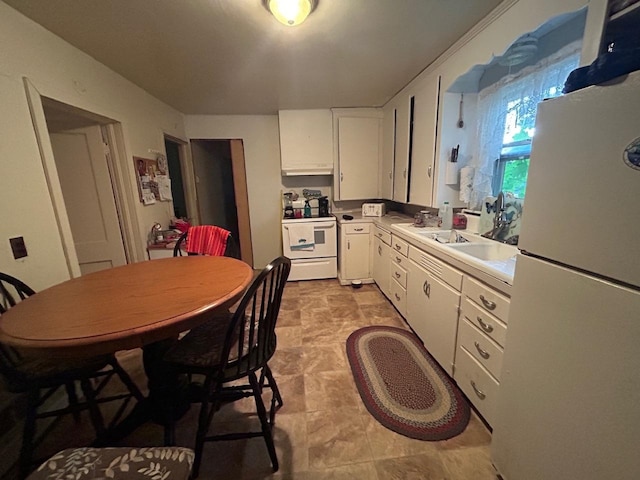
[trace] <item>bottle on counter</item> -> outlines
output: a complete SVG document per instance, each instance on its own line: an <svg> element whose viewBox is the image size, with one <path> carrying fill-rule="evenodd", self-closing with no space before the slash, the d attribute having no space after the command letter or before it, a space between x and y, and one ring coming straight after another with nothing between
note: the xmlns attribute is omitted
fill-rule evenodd
<svg viewBox="0 0 640 480"><path fill-rule="evenodd" d="M438 214L441 220L440 228L447 230L452 229L453 219L453 212L449 202L445 201L442 206L439 210Z"/></svg>
<svg viewBox="0 0 640 480"><path fill-rule="evenodd" d="M310 218L311 216L311 208L308 200L305 200L304 207L304 217L306 218Z"/></svg>

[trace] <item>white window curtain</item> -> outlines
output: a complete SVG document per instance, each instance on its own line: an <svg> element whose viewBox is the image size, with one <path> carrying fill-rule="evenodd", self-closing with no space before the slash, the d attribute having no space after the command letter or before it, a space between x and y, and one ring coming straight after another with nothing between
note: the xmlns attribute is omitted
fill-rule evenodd
<svg viewBox="0 0 640 480"><path fill-rule="evenodd" d="M578 66L582 41L576 41L566 46L554 54L531 66L527 67L512 75L506 76L494 84L482 90L478 96L478 116L477 145L471 164L474 168L474 176L469 207L479 209L486 196L492 195L492 180L495 161L499 158L502 145L512 142L514 133L523 128L533 133L537 104L545 98L558 96L569 73Z"/></svg>

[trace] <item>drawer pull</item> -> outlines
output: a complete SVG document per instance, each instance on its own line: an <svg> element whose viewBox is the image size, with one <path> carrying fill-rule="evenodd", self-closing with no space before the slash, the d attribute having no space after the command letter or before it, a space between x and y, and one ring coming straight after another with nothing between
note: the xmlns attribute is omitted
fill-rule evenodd
<svg viewBox="0 0 640 480"><path fill-rule="evenodd" d="M397 301L400 301L401 299L401 298L396 292L394 295Z"/></svg>
<svg viewBox="0 0 640 480"><path fill-rule="evenodd" d="M362 228L354 228L354 232L355 231L359 232L365 230Z"/></svg>
<svg viewBox="0 0 640 480"><path fill-rule="evenodd" d="M482 358L487 359L490 357L490 353L481 348L480 344L476 341L474 344L478 352L481 356Z"/></svg>
<svg viewBox="0 0 640 480"><path fill-rule="evenodd" d="M394 248L398 251L399 251L403 248L398 244L397 244L393 246L395 247Z"/></svg>
<svg viewBox="0 0 640 480"><path fill-rule="evenodd" d="M430 298L430 283L427 281L426 280L423 284L423 291L425 295L429 298Z"/></svg>
<svg viewBox="0 0 640 480"><path fill-rule="evenodd" d="M487 333L491 333L494 329L492 325L484 322L481 317L477 316L477 320L479 323L482 329L483 330Z"/></svg>
<svg viewBox="0 0 640 480"><path fill-rule="evenodd" d="M490 310L494 310L496 307L496 303L492 301L488 300L482 295L479 296L481 297L479 297L485 307Z"/></svg>
<svg viewBox="0 0 640 480"><path fill-rule="evenodd" d="M395 277L399 279L400 279L401 275L399 272L394 272Z"/></svg>
<svg viewBox="0 0 640 480"><path fill-rule="evenodd" d="M396 260L398 264L399 263L400 264L402 260L401 258L396 256Z"/></svg>
<svg viewBox="0 0 640 480"><path fill-rule="evenodd" d="M376 233L376 235L380 238L382 238L382 233L378 233L380 232Z"/></svg>
<svg viewBox="0 0 640 480"><path fill-rule="evenodd" d="M471 379L470 383L476 394L479 398L483 400L486 398L486 394L479 389L477 387L474 381L472 380Z"/></svg>
<svg viewBox="0 0 640 480"><path fill-rule="evenodd" d="M381 246L378 246L378 253L381 257L382 253L382 249Z"/></svg>

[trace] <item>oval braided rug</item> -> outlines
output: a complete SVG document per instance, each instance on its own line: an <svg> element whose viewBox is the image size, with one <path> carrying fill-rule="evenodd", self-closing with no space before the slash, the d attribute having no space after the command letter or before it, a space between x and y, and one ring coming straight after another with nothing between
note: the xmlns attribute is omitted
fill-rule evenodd
<svg viewBox="0 0 640 480"><path fill-rule="evenodd" d="M362 328L352 333L347 340L347 355L359 393L368 411L384 426L396 432L411 438L434 441L448 439L461 433L469 423L470 411L468 403L458 388L425 349L412 332L393 327L372 326Z"/></svg>

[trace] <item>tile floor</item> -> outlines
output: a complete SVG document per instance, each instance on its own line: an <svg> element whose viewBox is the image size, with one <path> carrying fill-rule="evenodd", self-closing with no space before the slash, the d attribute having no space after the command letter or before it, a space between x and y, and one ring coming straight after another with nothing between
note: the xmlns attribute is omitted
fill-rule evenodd
<svg viewBox="0 0 640 480"><path fill-rule="evenodd" d="M284 399L284 405L276 417L275 441L281 468L275 475L272 471L263 438L206 444L200 478L205 480L224 479L365 479L370 480L409 479L494 480L496 475L489 458L490 433L474 413L467 429L460 435L447 441L427 442L409 439L385 428L369 415L361 401L351 374L345 351L345 339L357 328L369 325L389 325L408 328L400 316L374 285L366 285L357 290L342 286L335 280L289 282L286 286L277 328L278 350L270 363ZM224 406L214 417L215 428L219 431L242 428L256 428L257 422L252 398ZM149 423L124 439L120 444L140 446L161 444L163 437L161 427ZM178 444L192 446L198 409L194 406L178 425ZM121 361L142 387L144 381L139 351L123 354Z"/></svg>

